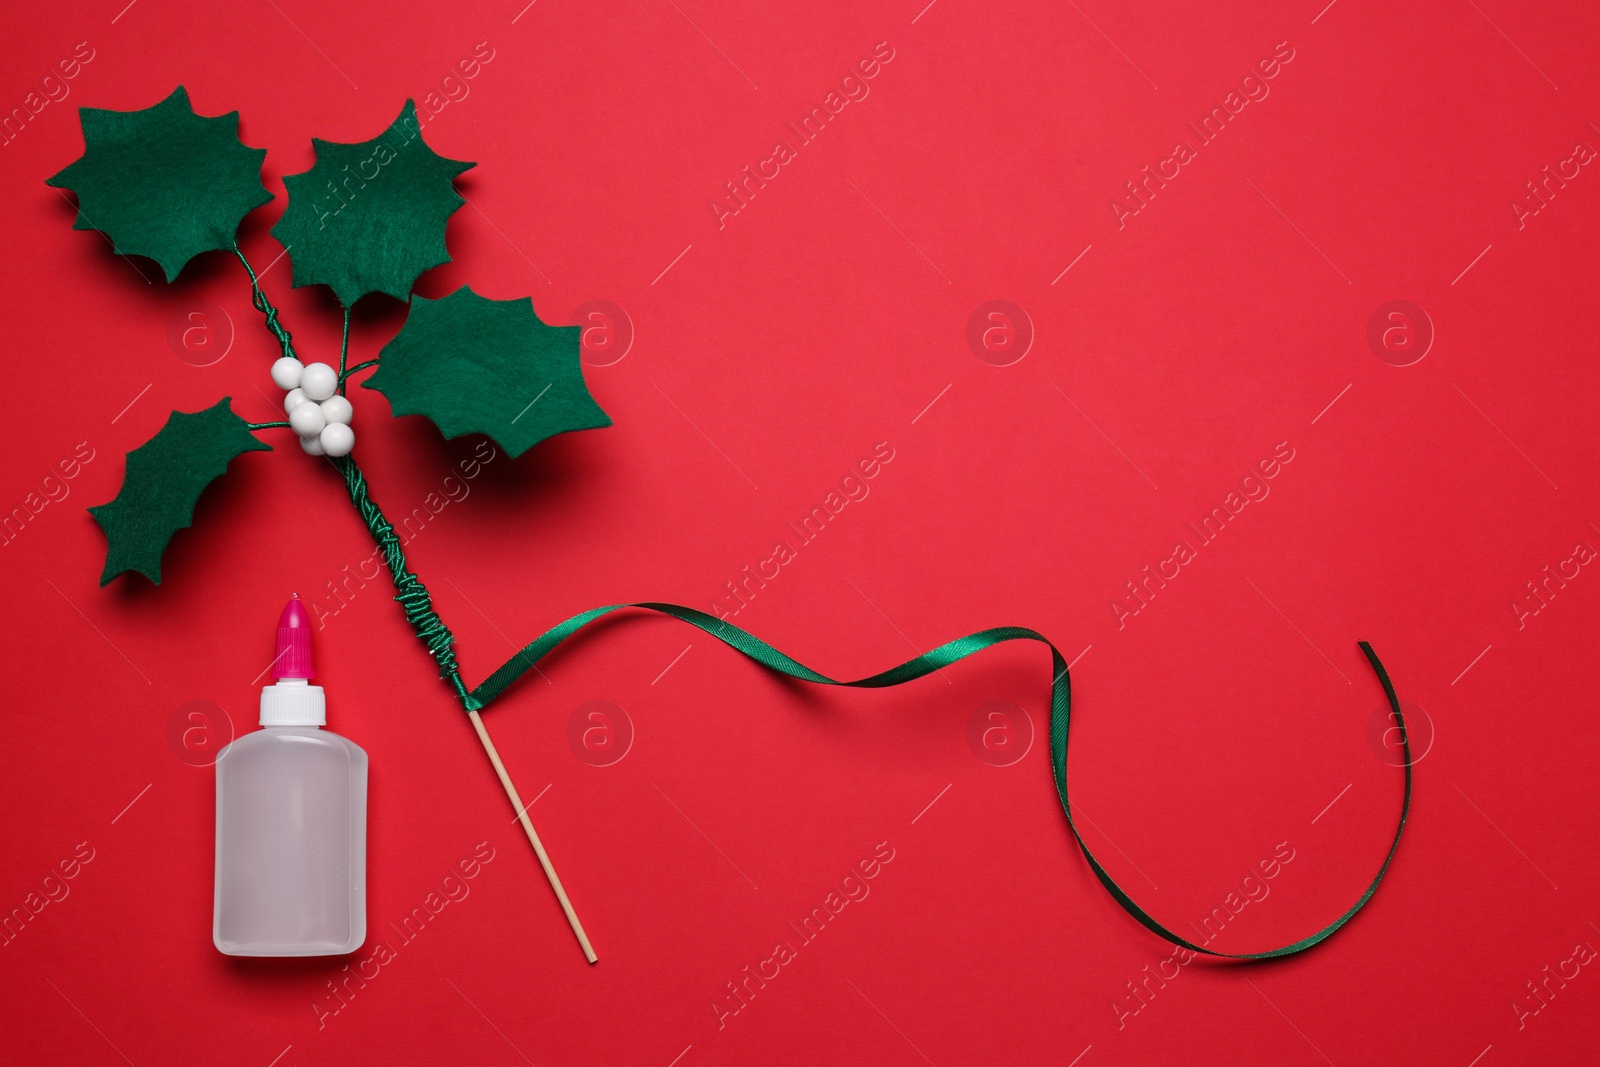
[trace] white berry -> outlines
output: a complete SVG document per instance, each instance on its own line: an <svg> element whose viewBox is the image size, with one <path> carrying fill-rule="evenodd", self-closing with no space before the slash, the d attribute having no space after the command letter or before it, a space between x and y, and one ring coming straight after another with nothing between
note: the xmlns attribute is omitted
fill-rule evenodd
<svg viewBox="0 0 1600 1067"><path fill-rule="evenodd" d="M271 376L275 384L282 389L291 390L299 386L304 367L299 360L292 357L284 356L275 361L271 368Z"/></svg>
<svg viewBox="0 0 1600 1067"><path fill-rule="evenodd" d="M319 405L308 400L296 406L289 414L289 423L296 433L303 437L316 437L323 429L326 424L326 420Z"/></svg>
<svg viewBox="0 0 1600 1067"><path fill-rule="evenodd" d="M293 411L295 407L302 403L310 402L308 397L303 389L297 387L290 390L286 396L284 403L284 410L286 414Z"/></svg>
<svg viewBox="0 0 1600 1067"><path fill-rule="evenodd" d="M298 384L312 401L322 402L335 394L338 380L337 372L326 363L312 363L304 367Z"/></svg>
<svg viewBox="0 0 1600 1067"><path fill-rule="evenodd" d="M325 419L328 424L350 424L353 414L353 408L349 400L345 396L335 395L321 402L320 407Z"/></svg>
<svg viewBox="0 0 1600 1067"><path fill-rule="evenodd" d="M300 447L307 453L314 456L319 456L324 454L324 450L318 437L299 437Z"/></svg>
<svg viewBox="0 0 1600 1067"><path fill-rule="evenodd" d="M347 455L352 450L355 438L352 430L348 425L341 423L331 423L322 429L319 439L320 449L329 456L340 457Z"/></svg>

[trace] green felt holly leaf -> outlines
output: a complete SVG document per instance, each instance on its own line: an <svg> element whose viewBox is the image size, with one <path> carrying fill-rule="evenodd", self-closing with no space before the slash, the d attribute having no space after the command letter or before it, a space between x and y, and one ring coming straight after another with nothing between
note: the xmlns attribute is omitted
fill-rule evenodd
<svg viewBox="0 0 1600 1067"><path fill-rule="evenodd" d="M79 108L86 148L82 157L46 181L49 185L74 191L80 209L73 228L97 230L107 235L118 253L143 255L158 262L170 282L192 258L203 252L233 248L239 223L253 209L273 199L259 178L266 150L247 147L238 138L238 111L210 118L194 113L185 88L180 85L169 97L149 108L127 112L87 107Z"/></svg>
<svg viewBox="0 0 1600 1067"><path fill-rule="evenodd" d="M159 585L161 558L173 534L191 524L196 503L207 486L223 474L233 459L245 452L272 449L253 435L246 422L232 411L227 396L212 407L196 413L172 412L163 428L149 441L128 453L122 488L112 502L87 509L106 533L108 544L107 560L99 583L103 586L125 571L138 571Z"/></svg>
<svg viewBox="0 0 1600 1067"><path fill-rule="evenodd" d="M542 440L561 432L610 426L611 420L589 395L580 369L580 326L549 326L538 320L530 298L495 300L483 297L465 286L439 300L414 297L404 326L381 351L378 369L363 385L384 393L397 415L420 414L434 422L448 439L471 433L485 433L515 458Z"/></svg>
<svg viewBox="0 0 1600 1067"><path fill-rule="evenodd" d="M440 157L427 146L420 134L414 103L408 99L395 122L374 140L349 145L312 138L317 162L308 172L284 178L290 204L271 232L290 253L294 285L327 284L346 308L368 293L382 292L404 301L421 273L450 260L444 241L447 218L466 201L454 190L453 179L476 164Z"/></svg>

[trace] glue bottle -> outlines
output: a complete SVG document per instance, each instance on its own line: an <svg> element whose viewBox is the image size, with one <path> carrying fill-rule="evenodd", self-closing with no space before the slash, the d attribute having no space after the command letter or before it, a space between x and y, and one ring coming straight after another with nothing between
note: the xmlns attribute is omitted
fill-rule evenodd
<svg viewBox="0 0 1600 1067"><path fill-rule="evenodd" d="M368 755L356 744L323 728L326 721L324 689L308 682L316 675L312 668L310 618L298 596L291 599L279 618L273 672L278 680L261 691L260 730L244 734L223 749L216 762L216 804L214 944L224 954L243 956L310 956L347 954L360 947L366 936L365 852Z"/></svg>

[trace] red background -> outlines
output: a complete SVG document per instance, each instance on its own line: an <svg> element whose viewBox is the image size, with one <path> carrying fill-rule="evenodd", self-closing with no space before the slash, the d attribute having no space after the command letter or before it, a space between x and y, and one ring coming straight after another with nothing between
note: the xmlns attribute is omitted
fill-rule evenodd
<svg viewBox="0 0 1600 1067"><path fill-rule="evenodd" d="M7 1061L94 1063L733 1063L1571 1063L1592 1046L1600 981L1585 969L1540 1006L1525 987L1599 939L1591 659L1600 592L1587 567L1520 618L1512 602L1583 543L1597 547L1594 299L1600 179L1584 167L1523 224L1511 204L1580 143L1599 147L1594 10L1475 2L1158 6L672 2L184 5L111 2L18 10L0 45L8 111L83 40L95 57L0 150L9 390L2 506L22 506L81 441L95 457L4 546L9 605L0 906L17 908L82 841L95 857L0 952ZM190 700L251 727L272 624L289 591L315 597L372 549L333 472L288 444L239 460L172 545L159 589L135 576L97 589L105 540L83 508L114 496L127 452L181 411L230 395L247 419L272 419L271 343L228 256L206 256L168 287L150 263L119 260L44 180L83 150L74 107L146 108L183 82L202 115L237 109L278 200L250 216L241 242L259 270L274 261L283 176L310 166L310 138L366 140L483 42L495 56L423 132L441 154L477 161L448 232L455 261L424 276L418 292L531 296L547 322L599 298L624 308L637 336L625 359L585 374L615 424L494 462L409 545L474 682L553 622L597 604L654 598L705 608L883 441L896 458L735 620L820 670L855 677L982 626L1031 625L1076 657L1073 783L1090 839L1116 878L1174 929L1210 913L1283 841L1295 856L1213 943L1235 953L1286 944L1333 919L1368 882L1393 829L1401 777L1368 739L1383 698L1355 645L1369 639L1434 732L1396 865L1371 905L1323 947L1275 965L1190 964L1140 1006L1125 986L1171 953L1100 890L1066 831L1047 770L1045 653L1010 645L898 690L860 694L789 685L670 619L627 618L577 643L485 715L602 957L585 965L468 726L378 582L355 594L317 636L331 725L372 755L368 949L486 840L496 858L335 1015L313 1008L346 961L230 960L210 945L213 777L168 732ZM416 508L472 449L356 390L358 456L391 515ZM884 40L895 56L818 138L720 229L708 203ZM712 1004L882 841L896 857L818 938L722 1026ZM1269 489L1131 618L1109 605L1283 441L1295 452ZM1295 56L1217 138L1121 227L1112 202L1282 42ZM337 352L334 305L275 265L264 280L308 360ZM1019 363L994 367L968 348L968 318L994 298L1024 309L1036 337ZM1419 304L1437 334L1424 359L1398 368L1367 343L1368 319L1391 299ZM636 737L620 763L593 767L568 742L568 719L592 699L625 708ZM1037 736L1025 759L997 768L968 745L974 712L995 699L1020 706ZM374 356L403 313L377 302L358 313L353 359ZM194 321L227 355L206 367L167 336Z"/></svg>

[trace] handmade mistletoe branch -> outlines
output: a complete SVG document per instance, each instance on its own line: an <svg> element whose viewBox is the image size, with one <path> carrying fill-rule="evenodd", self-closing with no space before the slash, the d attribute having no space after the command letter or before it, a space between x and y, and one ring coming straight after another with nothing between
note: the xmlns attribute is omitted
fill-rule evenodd
<svg viewBox="0 0 1600 1067"><path fill-rule="evenodd" d="M1270 951L1231 955L1189 941L1148 914L1111 878L1078 831L1066 789L1071 687L1067 662L1050 640L1031 628L997 627L955 639L877 675L845 682L814 671L748 633L706 613L661 602L602 606L568 618L529 643L476 687L466 685L456 661L453 636L433 607L428 591L408 565L397 532L373 499L352 453L356 442L348 384L354 375L376 367L363 386L384 393L395 414L426 416L447 437L485 433L515 457L556 433L611 425L584 385L579 357L579 327L545 325L528 299L491 301L464 287L436 301L411 295L421 273L446 261L445 222L464 203L452 181L475 164L439 157L422 140L411 101L387 130L371 141L344 145L313 138L316 161L309 171L284 178L290 203L272 231L291 259L294 286L326 284L344 308L339 365L301 362L290 335L237 242L237 229L248 212L272 199L259 178L266 150L248 148L238 140L238 113L199 117L181 86L162 102L138 112L81 109L86 153L48 181L77 193L76 228L102 231L118 252L154 258L171 281L193 257L209 251L231 251L249 276L252 301L280 348L271 377L285 392L285 421L249 423L232 411L229 397L198 413L173 412L156 436L128 454L123 486L112 502L89 509L106 534L108 547L101 585L131 571L160 583L162 557L175 532L190 525L200 494L244 452L271 450L255 433L291 428L306 452L326 457L342 477L353 505L383 554L405 616L464 707L589 962L597 957L478 713L554 649L600 618L625 609L647 609L692 625L772 671L816 684L876 689L907 683L999 644L1025 640L1049 647L1051 662L1050 764L1067 825L1096 878L1125 911L1160 937L1192 953L1261 960L1301 952L1334 934L1372 898L1398 847L1411 799L1412 769L1403 716L1388 674L1368 643L1359 642L1397 722L1405 758L1403 802L1392 842L1365 893L1339 917L1306 938ZM406 321L375 359L348 366L352 306L374 292L410 302Z"/></svg>

